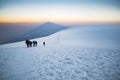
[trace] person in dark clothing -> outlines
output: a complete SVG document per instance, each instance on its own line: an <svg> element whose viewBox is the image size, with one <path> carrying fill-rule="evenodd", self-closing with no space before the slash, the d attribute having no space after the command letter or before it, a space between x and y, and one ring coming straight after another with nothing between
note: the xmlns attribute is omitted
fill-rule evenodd
<svg viewBox="0 0 120 80"><path fill-rule="evenodd" d="M27 39L26 42L25 42L28 48L31 47L32 47L32 42L31 41Z"/></svg>
<svg viewBox="0 0 120 80"><path fill-rule="evenodd" d="M37 45L37 41L33 41L33 46L36 47Z"/></svg>
<svg viewBox="0 0 120 80"><path fill-rule="evenodd" d="M43 42L44 47L45 46L45 42Z"/></svg>
<svg viewBox="0 0 120 80"><path fill-rule="evenodd" d="M32 46L32 42L30 40L29 44L31 48Z"/></svg>
<svg viewBox="0 0 120 80"><path fill-rule="evenodd" d="M25 43L26 43L27 47L29 47L29 40L27 39Z"/></svg>

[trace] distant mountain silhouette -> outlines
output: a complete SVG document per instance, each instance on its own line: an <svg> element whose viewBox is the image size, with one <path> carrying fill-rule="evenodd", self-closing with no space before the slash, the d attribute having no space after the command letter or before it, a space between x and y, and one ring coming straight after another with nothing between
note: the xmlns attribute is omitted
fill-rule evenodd
<svg viewBox="0 0 120 80"><path fill-rule="evenodd" d="M24 35L24 38L29 39L38 38L48 36L62 30L67 28L67 27L53 23L54 22L47 22L45 23L44 23L39 26L33 30L29 32Z"/></svg>

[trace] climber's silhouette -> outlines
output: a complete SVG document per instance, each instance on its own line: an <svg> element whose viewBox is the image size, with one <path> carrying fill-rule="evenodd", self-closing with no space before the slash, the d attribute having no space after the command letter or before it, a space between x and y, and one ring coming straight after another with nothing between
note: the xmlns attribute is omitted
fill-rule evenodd
<svg viewBox="0 0 120 80"><path fill-rule="evenodd" d="M33 46L36 47L37 45L37 41L33 41Z"/></svg>
<svg viewBox="0 0 120 80"><path fill-rule="evenodd" d="M45 46L45 42L43 42L44 47Z"/></svg>
<svg viewBox="0 0 120 80"><path fill-rule="evenodd" d="M26 42L26 44L28 48L31 47L32 47L32 42L31 41L27 39Z"/></svg>

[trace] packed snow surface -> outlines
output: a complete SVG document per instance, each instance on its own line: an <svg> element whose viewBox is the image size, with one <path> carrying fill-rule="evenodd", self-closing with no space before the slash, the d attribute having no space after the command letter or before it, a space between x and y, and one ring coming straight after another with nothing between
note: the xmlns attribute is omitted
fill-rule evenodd
<svg viewBox="0 0 120 80"><path fill-rule="evenodd" d="M110 29L94 28L93 29L89 28L85 28L82 30L78 28L72 28L67 30L56 33L47 37L35 39L33 40L37 40L39 44L38 45L37 47L33 47L27 48L24 41L22 42L0 45L0 80L120 80L120 51L119 46L116 45L119 44L119 40L120 38L118 34L117 35L119 29ZM46 42L46 46L43 46L42 43L44 41ZM108 34L103 35L103 31L104 33L106 32ZM94 34L98 32L100 34Z"/></svg>
<svg viewBox="0 0 120 80"><path fill-rule="evenodd" d="M10 48L4 48L0 49L0 80L120 80L120 62L119 64L120 58L120 50L99 49L91 48L70 47L66 46L62 47L60 46L39 46L41 47L28 48L24 47Z"/></svg>

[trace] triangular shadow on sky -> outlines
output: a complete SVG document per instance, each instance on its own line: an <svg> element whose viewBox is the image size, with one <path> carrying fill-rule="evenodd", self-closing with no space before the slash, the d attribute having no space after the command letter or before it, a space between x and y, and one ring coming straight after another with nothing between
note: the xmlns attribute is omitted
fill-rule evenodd
<svg viewBox="0 0 120 80"><path fill-rule="evenodd" d="M48 36L57 32L68 28L68 27L63 26L52 22L48 22L44 23L32 30L23 35L23 39L24 38L23 40L28 39L31 39L44 37Z"/></svg>

